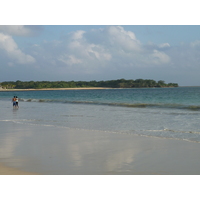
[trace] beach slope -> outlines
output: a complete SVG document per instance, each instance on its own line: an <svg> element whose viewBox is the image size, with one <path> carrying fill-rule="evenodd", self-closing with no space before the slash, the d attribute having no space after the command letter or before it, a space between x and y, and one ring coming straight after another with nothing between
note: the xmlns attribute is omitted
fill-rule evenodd
<svg viewBox="0 0 200 200"><path fill-rule="evenodd" d="M1 129L0 140L0 174L24 174L69 175L147 175L200 175L200 162L199 158L200 152L200 144L196 143L179 140L165 139L139 136L132 134L120 134L112 132L107 132L91 130L76 129L39 125L19 124L11 122L0 122Z"/></svg>

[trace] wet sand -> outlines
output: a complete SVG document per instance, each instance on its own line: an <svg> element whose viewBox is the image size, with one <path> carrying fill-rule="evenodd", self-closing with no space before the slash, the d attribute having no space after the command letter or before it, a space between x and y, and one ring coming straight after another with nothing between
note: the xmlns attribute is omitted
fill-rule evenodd
<svg viewBox="0 0 200 200"><path fill-rule="evenodd" d="M0 163L0 175L38 175L40 174L28 172L19 170L18 169L9 167L4 165Z"/></svg>
<svg viewBox="0 0 200 200"><path fill-rule="evenodd" d="M62 175L200 175L200 144L196 143L178 140L155 138L109 132L74 129L65 128L41 125L37 125L19 124L11 122L0 122L1 129L0 134L0 174L21 174Z"/></svg>

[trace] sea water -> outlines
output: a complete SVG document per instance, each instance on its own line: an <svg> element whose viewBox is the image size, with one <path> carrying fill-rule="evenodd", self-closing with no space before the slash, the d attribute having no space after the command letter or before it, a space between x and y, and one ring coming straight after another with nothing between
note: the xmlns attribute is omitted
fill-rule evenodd
<svg viewBox="0 0 200 200"><path fill-rule="evenodd" d="M131 134L140 135L148 137L154 137L184 140L192 142L200 142L200 87L180 87L176 88L161 88L115 89L89 90L59 90L37 91L0 91L0 121L22 124L39 125L45 126L64 127L72 129L93 130L104 132L110 132L118 134ZM13 96L18 96L19 100L19 108L12 108L12 104L11 100Z"/></svg>

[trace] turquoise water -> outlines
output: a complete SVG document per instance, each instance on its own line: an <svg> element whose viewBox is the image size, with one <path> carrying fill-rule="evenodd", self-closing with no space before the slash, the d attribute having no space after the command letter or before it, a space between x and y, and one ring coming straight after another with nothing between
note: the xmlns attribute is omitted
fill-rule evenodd
<svg viewBox="0 0 200 200"><path fill-rule="evenodd" d="M75 90L29 91L16 91L0 92L0 100L1 104L0 111L1 112L0 121L11 121L14 123L19 123L37 125L66 127L75 129L96 130L100 130L106 132L114 132L117 134L135 134L150 137L157 137L184 140L195 142L200 142L200 87L181 87L177 88L158 88L136 89L117 89L95 90ZM18 96L20 109L13 109L11 101L13 96Z"/></svg>
<svg viewBox="0 0 200 200"><path fill-rule="evenodd" d="M21 101L42 102L67 103L74 103L97 104L108 105L140 107L152 107L150 106L159 107L172 107L177 108L196 109L200 109L200 87L181 87L179 88L163 88L141 89L119 89L97 90L75 90L39 91L1 92L0 95L0 100L8 100L14 95L18 95Z"/></svg>

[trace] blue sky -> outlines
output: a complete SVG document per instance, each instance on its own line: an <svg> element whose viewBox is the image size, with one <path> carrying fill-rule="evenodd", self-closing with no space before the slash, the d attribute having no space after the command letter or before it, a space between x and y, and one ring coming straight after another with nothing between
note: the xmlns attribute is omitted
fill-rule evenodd
<svg viewBox="0 0 200 200"><path fill-rule="evenodd" d="M177 24L190 24L184 9L189 9L188 5L183 4L177 16L176 8L179 8L180 4L170 6L169 1L163 10L163 4L160 4L161 10L157 2L156 12L151 9L155 4L148 2L144 8L144 1L140 1L140 4L135 6L127 6L124 0L125 10L119 2L113 8L113 4L105 2L97 5L91 4L97 9L82 10L88 1L80 4L77 8L77 1L71 6L59 6L59 11L53 13L54 5L49 5L51 9L46 9L46 4L42 5L39 1L33 5L31 10L24 9L20 12L15 8L20 4L14 3L12 12L14 17L8 18L9 12L0 13L0 19L7 19L0 22L0 56L0 82L21 80L22 81L40 81L44 80L53 81L69 81L73 80L78 81L122 79L136 79L140 78L145 79L163 80L167 83L172 82L177 83L182 86L200 86L200 25L176 25ZM197 17L197 7L193 5L193 12L189 13L195 24ZM52 24L65 24L63 25L50 25ZM34 24L28 26L22 24ZM125 24L136 24L134 25L123 25ZM47 11L44 16L44 9ZM18 20L12 23L15 18ZM142 12L138 9L142 7ZM168 16L172 16L171 20Z"/></svg>
<svg viewBox="0 0 200 200"><path fill-rule="evenodd" d="M195 26L189 25L190 26L181 25L150 25L124 25L122 26L126 29L125 30L134 32L134 33L141 42L145 43L152 42L156 44L162 43L165 41L171 44L172 45L178 45L181 43L189 43L192 41L198 40L199 38L200 28L199 26ZM70 25L66 26L66 25L49 25L45 26L38 26L38 33L37 37L35 36L30 39L30 37L18 37L14 36L14 37L18 44L23 45L23 43L28 42L34 42L38 43L42 42L46 40L47 41L57 40L68 33L80 30L89 31L89 30L94 29L105 28L105 25Z"/></svg>
<svg viewBox="0 0 200 200"><path fill-rule="evenodd" d="M51 81L90 80L107 80L124 78L127 79L136 79L140 78L145 79L163 80L167 82L174 82L180 85L200 85L200 81L199 77L200 71L200 26L161 26L157 25L153 26L141 25L143 26L133 25L106 25L84 26L75 25L27 26L7 25L9 26L0 26L0 50L1 68L0 81L17 81L15 80L27 81L31 80L38 81L47 80Z"/></svg>

